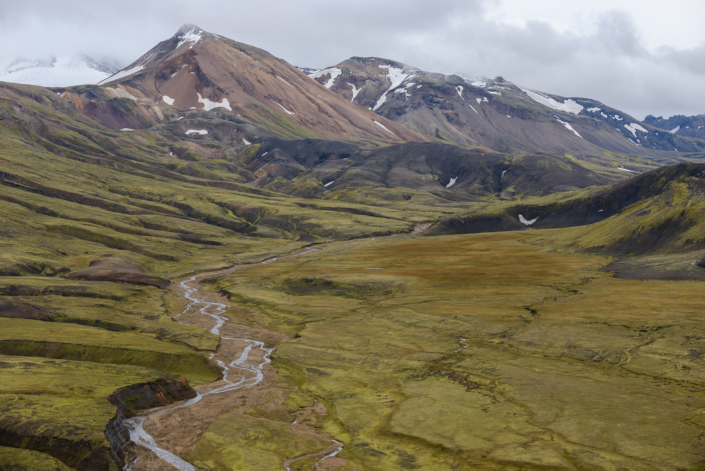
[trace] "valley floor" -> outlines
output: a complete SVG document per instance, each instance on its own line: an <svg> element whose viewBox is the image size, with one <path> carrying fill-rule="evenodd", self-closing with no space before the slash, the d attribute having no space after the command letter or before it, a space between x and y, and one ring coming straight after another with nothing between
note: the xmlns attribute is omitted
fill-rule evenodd
<svg viewBox="0 0 705 471"><path fill-rule="evenodd" d="M164 448L172 450L201 469L285 469L310 469L379 470L402 469L700 469L705 461L705 407L702 281L641 281L618 279L600 269L611 261L606 257L571 253L547 245L556 230L515 233L377 238L327 245L305 255L258 264L200 281L210 300L222 302L222 294L230 299L223 332L264 342L267 347L276 347L260 385L203 401L199 409L180 409L150 417L144 427ZM39 384L26 384L19 369L12 382L0 386L0 393L21 402L23 392ZM131 446L130 462L136 455L144 456L132 469L169 469L164 463ZM201 378L194 385L212 381L198 364L180 362L173 371ZM241 356L245 342L221 342L215 359ZM187 305L177 283L163 299L175 313ZM210 330L215 320L205 320L192 309L180 321ZM97 364L81 381L115 381ZM41 370L57 360L24 358L21 368ZM154 374L147 364L111 373L147 377ZM336 448L331 438L345 445L339 455L313 465ZM150 340L131 333L141 349L149 349ZM2 357L0 363L7 372L18 357ZM0 448L0 460L10 460L10 451ZM64 384L65 392L88 384ZM61 332L44 333L49 342ZM164 354L185 354L164 348Z"/></svg>

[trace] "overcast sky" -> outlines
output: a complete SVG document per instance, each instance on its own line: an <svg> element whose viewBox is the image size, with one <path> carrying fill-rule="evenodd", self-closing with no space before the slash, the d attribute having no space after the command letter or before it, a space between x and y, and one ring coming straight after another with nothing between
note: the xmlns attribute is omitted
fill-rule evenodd
<svg viewBox="0 0 705 471"><path fill-rule="evenodd" d="M0 0L0 67L19 57L34 59L81 53L97 58L111 58L126 66L161 40L170 37L183 23L193 23L208 31L263 48L295 65L321 68L335 64L351 56L374 56L397 60L429 71L488 77L501 76L518 85L563 96L594 98L643 120L645 115L704 114L705 106L705 3L701 0L591 0L587 2L544 0L361 0L341 2L332 0L110 0Z"/></svg>

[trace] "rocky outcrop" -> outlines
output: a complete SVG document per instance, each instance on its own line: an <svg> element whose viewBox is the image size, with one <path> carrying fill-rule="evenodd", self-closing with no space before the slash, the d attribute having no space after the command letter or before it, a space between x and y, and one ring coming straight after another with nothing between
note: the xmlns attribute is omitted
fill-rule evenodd
<svg viewBox="0 0 705 471"><path fill-rule="evenodd" d="M108 400L117 407L116 416L110 421L105 430L105 435L110 445L110 456L122 469L125 465L124 446L130 442L130 432L124 424L125 419L133 417L143 411L157 407L169 405L175 402L194 398L198 395L191 387L184 376L171 376L166 378L161 378L151 382L132 385L116 391Z"/></svg>

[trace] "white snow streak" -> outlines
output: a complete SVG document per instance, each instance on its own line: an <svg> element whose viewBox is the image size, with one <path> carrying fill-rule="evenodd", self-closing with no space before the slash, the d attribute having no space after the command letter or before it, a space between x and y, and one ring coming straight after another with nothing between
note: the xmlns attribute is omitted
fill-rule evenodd
<svg viewBox="0 0 705 471"><path fill-rule="evenodd" d="M121 131L134 131L134 129L130 128L122 128Z"/></svg>
<svg viewBox="0 0 705 471"><path fill-rule="evenodd" d="M242 138L244 144L249 146L250 144L251 146L251 142L250 142L243 138L243 140Z"/></svg>
<svg viewBox="0 0 705 471"><path fill-rule="evenodd" d="M206 130L193 130L191 129L187 131L184 133L188 135L191 134L195 134L204 135L208 134L208 131Z"/></svg>
<svg viewBox="0 0 705 471"><path fill-rule="evenodd" d="M277 103L284 111L290 115L294 115L294 113L289 111L290 110L288 110L283 106L281 104Z"/></svg>
<svg viewBox="0 0 705 471"><path fill-rule="evenodd" d="M639 173L638 172L630 170L625 168L619 167L618 169L623 171L635 173Z"/></svg>
<svg viewBox="0 0 705 471"><path fill-rule="evenodd" d="M556 118L559 123L560 123L577 136L581 138L583 137L568 123Z"/></svg>
<svg viewBox="0 0 705 471"><path fill-rule="evenodd" d="M163 97L162 95L162 100L169 105L173 105L174 103L174 99L169 97L169 96L164 95Z"/></svg>
<svg viewBox="0 0 705 471"><path fill-rule="evenodd" d="M503 170L500 178L503 178L507 172L507 170Z"/></svg>
<svg viewBox="0 0 705 471"><path fill-rule="evenodd" d="M521 223L522 223L529 226L534 224L538 219L538 217L532 220L528 220L524 218L524 216L520 214L518 217Z"/></svg>
<svg viewBox="0 0 705 471"><path fill-rule="evenodd" d="M468 106L474 110L472 111L475 111L478 115L479 113L473 106L469 104Z"/></svg>
<svg viewBox="0 0 705 471"><path fill-rule="evenodd" d="M129 69L123 70L108 78L98 83L98 85L103 85L135 74L144 69L144 65L139 65Z"/></svg>
<svg viewBox="0 0 705 471"><path fill-rule="evenodd" d="M680 125L676 127L669 131L670 133L674 133L674 134L678 132L680 129Z"/></svg>
<svg viewBox="0 0 705 471"><path fill-rule="evenodd" d="M566 112L574 114L579 114L583 110L583 106L570 99L566 100L562 103L544 95L528 90L522 90L532 99L537 102L552 109Z"/></svg>
<svg viewBox="0 0 705 471"><path fill-rule="evenodd" d="M296 88L288 82L282 78L278 76L277 77L278 79L282 81L288 85L293 88Z"/></svg>
<svg viewBox="0 0 705 471"><path fill-rule="evenodd" d="M451 178L449 183L446 186L446 188L449 188L453 186L456 182L458 177L454 177L456 178Z"/></svg>
<svg viewBox="0 0 705 471"><path fill-rule="evenodd" d="M461 98L464 100L465 100L463 96L462 97L463 86L458 86L457 85L456 90Z"/></svg>
<svg viewBox="0 0 705 471"><path fill-rule="evenodd" d="M379 126L383 128L383 129L391 134L396 136L396 134L395 134L387 128L381 123L375 120L372 121L377 124Z"/></svg>
<svg viewBox="0 0 705 471"><path fill-rule="evenodd" d="M336 181L334 180L329 182L325 184L324 183L324 187L328 187L334 183Z"/></svg>

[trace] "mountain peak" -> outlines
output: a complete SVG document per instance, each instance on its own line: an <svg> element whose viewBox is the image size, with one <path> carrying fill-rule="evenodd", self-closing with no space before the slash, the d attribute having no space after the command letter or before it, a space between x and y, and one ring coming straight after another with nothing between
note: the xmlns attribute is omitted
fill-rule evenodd
<svg viewBox="0 0 705 471"><path fill-rule="evenodd" d="M190 34L197 34L200 32L205 32L201 28L193 24L183 24L176 33L175 36L179 37L184 36Z"/></svg>

